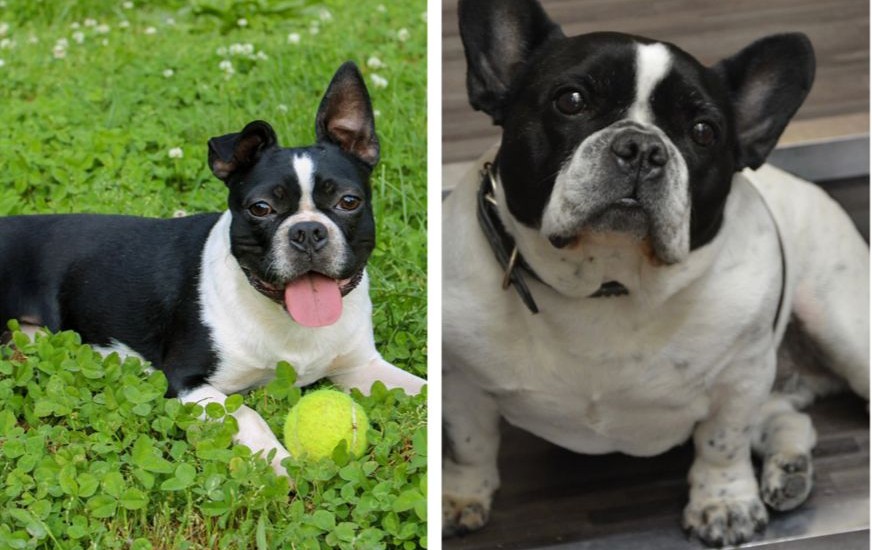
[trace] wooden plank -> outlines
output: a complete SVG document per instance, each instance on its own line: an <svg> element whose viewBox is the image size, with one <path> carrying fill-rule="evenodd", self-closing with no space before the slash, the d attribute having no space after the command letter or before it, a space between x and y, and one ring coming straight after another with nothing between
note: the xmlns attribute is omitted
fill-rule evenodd
<svg viewBox="0 0 872 550"><path fill-rule="evenodd" d="M516 428L504 424L500 460L502 487L496 497L491 521L482 531L442 541L444 550L517 549L564 545L568 548L628 550L645 547L650 549L703 548L698 543L687 541L680 528L681 511L686 501L686 476L693 457L692 445L688 444L657 457L637 458L616 454L597 456L579 455L552 445ZM815 487L809 500L797 510L783 514L772 513L767 533L756 542L760 547L823 549L836 540L857 541L849 533L868 530L869 498L869 436L866 404L857 397L844 395L823 400L809 409L820 437L815 453Z"/></svg>

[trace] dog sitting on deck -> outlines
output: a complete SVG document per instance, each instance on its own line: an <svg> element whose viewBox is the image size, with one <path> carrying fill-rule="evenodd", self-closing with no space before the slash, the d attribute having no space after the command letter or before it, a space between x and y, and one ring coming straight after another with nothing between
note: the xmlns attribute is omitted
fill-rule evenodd
<svg viewBox="0 0 872 550"><path fill-rule="evenodd" d="M685 528L709 545L737 544L749 540L768 523L767 507L786 511L803 503L812 487L811 453L816 435L808 417L796 410L818 394L845 385L869 399L869 250L844 211L818 188L763 163L812 86L815 66L812 46L803 34L769 35L710 68L672 44L619 33L595 33L567 38L535 0L460 1L459 22L468 65L467 84L470 102L503 129L500 147L455 187L443 206L443 408L446 450L443 469L443 533L451 535L481 528L488 519L492 496L500 484L497 462L500 417L553 443L580 453L622 452L639 456L659 454L692 438L697 452L689 474L690 496L682 517ZM776 359L787 329L808 339L828 371ZM751 463L752 451L763 459L759 482ZM792 383L772 387L777 374Z"/></svg>

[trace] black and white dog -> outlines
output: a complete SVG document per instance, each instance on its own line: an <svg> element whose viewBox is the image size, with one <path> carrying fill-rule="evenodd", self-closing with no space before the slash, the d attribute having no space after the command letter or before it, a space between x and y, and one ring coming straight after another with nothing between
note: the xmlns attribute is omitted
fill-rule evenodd
<svg viewBox="0 0 872 550"><path fill-rule="evenodd" d="M374 246L375 234L369 177L380 156L369 94L355 65L349 62L338 68L316 113L316 145L297 148L280 148L274 130L264 121L251 122L241 132L209 139L209 166L229 190L227 212L164 220L116 216L78 215L23 216L0 219L0 324L14 318L33 327L78 331L85 342L142 357L167 375L170 394L188 402L223 402L227 395L263 384L272 378L277 361L288 361L298 372L298 384L306 385L326 376L343 388L356 387L366 392L375 380L416 393L425 381L385 362L375 348L365 265ZM271 466L279 473L285 473L280 461L289 455L260 416L244 406L234 414L240 425L236 440L256 451L276 450Z"/></svg>
<svg viewBox="0 0 872 550"><path fill-rule="evenodd" d="M443 472L443 531L448 535L483 527L500 480L497 469L499 417L559 445L581 453L623 452L641 456L658 454L693 437L697 454L689 474L690 496L682 518L685 527L709 545L746 542L767 524L766 506L783 511L801 505L811 489L811 452L816 436L807 416L795 410L820 392L840 385L835 376L799 377L793 365L790 392L772 382L789 364L775 359L790 320L814 342L815 356L866 399L869 379L869 250L845 213L818 188L762 163L811 88L815 67L812 46L802 34L769 35L710 68L671 44L613 32L566 37L535 0L460 1L460 27L468 64L467 85L471 103L503 128L501 146L445 200L443 219L443 406L447 449ZM752 449L763 459L759 484L750 461Z"/></svg>

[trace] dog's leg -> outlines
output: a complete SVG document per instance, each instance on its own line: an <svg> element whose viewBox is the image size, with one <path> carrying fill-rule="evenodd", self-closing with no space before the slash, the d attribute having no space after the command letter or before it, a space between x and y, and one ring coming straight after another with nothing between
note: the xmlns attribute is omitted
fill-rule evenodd
<svg viewBox="0 0 872 550"><path fill-rule="evenodd" d="M499 444L499 413L496 401L472 383L460 372L446 370L443 374L443 430L446 451L443 460L443 535L449 536L479 529L488 521L493 493L498 489L500 481L497 466L497 456Z"/></svg>
<svg viewBox="0 0 872 550"><path fill-rule="evenodd" d="M760 483L762 499L772 508L779 511L786 511L797 507L805 501L812 489L812 461L811 452L816 442L816 434L808 415L795 410L793 405L786 396L774 393L761 409L760 421L754 427L752 438L752 445L755 452L762 458L763 464Z"/></svg>
<svg viewBox="0 0 872 550"><path fill-rule="evenodd" d="M387 362L380 356L376 356L364 365L355 369L344 371L339 374L329 376L331 381L344 389L355 388L368 395L374 381L381 381L389 388L401 388L408 394L419 394L426 381Z"/></svg>
<svg viewBox="0 0 872 550"><path fill-rule="evenodd" d="M287 476L287 472L281 461L291 455L278 440L263 418L254 410L244 405L232 414L236 418L239 428L238 432L233 439L238 443L246 445L254 454L262 450L265 459L270 450L277 449L271 463L272 468L278 475ZM212 401L223 405L228 396L209 384L205 384L188 392L180 394L179 398L185 403L196 403L204 406Z"/></svg>
<svg viewBox="0 0 872 550"><path fill-rule="evenodd" d="M35 340L35 336L40 329L40 327L35 325L23 323L20 326L21 332L25 333L31 340L31 341Z"/></svg>
<svg viewBox="0 0 872 550"><path fill-rule="evenodd" d="M714 410L709 418L699 423L694 432L695 459L689 473L690 498L683 515L683 526L708 545L717 546L740 544L752 538L755 533L764 529L768 520L766 509L761 500L751 461L750 447L753 424L769 389L767 384L739 382L742 380L758 380L747 375L749 370L757 372L766 368L766 361L774 369L774 353L764 361L750 361L731 366L729 376L712 393Z"/></svg>

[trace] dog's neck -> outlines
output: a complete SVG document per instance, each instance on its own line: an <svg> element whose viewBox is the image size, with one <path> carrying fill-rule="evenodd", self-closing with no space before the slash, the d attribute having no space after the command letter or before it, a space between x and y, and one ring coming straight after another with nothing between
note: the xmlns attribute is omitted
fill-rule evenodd
<svg viewBox="0 0 872 550"><path fill-rule="evenodd" d="M666 266L657 260L646 241L616 233L583 233L575 244L561 249L556 248L537 230L519 222L510 214L499 176L494 175L494 197L499 217L505 230L514 240L519 252L543 284L530 283L540 288L546 286L565 297L585 299L595 295L604 285L614 281L626 288L629 295L618 298L639 299L649 304L661 303L676 292L703 274L711 265L720 246L718 239L691 254L686 260L678 264Z"/></svg>

